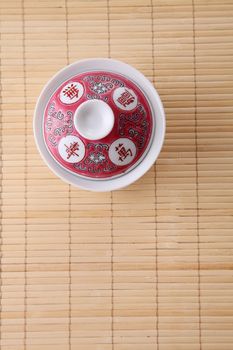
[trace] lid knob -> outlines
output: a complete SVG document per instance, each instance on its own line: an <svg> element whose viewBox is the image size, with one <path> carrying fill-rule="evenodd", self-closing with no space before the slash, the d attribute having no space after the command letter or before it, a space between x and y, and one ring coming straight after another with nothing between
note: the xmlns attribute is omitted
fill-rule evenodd
<svg viewBox="0 0 233 350"><path fill-rule="evenodd" d="M85 138L91 140L98 140L103 138L107 136L111 131L113 127L114 123L114 114L112 110L108 104L101 100L93 99L94 100L89 100L82 103L76 110L74 116L74 125L79 134Z"/></svg>

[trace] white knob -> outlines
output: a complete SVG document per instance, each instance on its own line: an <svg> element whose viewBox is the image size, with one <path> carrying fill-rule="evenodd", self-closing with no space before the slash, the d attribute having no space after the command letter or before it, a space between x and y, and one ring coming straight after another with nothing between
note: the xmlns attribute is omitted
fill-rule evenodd
<svg viewBox="0 0 233 350"><path fill-rule="evenodd" d="M108 135L111 131L113 127L114 123L114 114L112 110L109 105L101 100L94 99L90 100L84 102L79 106L75 112L74 117L74 125L79 134L85 138L91 140L96 140L101 139Z"/></svg>

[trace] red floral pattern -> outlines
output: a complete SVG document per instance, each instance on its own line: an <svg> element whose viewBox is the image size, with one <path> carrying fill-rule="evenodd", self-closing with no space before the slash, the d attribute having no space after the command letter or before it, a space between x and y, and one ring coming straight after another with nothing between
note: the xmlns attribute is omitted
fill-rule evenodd
<svg viewBox="0 0 233 350"><path fill-rule="evenodd" d="M153 120L151 110L148 102L145 96L142 92L133 82L118 74L98 71L80 74L71 78L60 86L50 99L44 114L44 138L49 151L55 159L60 165L73 173L92 178L107 178L121 174L129 170L142 157L148 146L152 136L153 124ZM90 141L79 135L74 126L73 121L74 114L78 106L85 101L90 99L100 99L109 104L114 113L115 121L113 129L109 135L100 140L94 141ZM82 160L76 163L67 162L61 157L58 147L60 140L69 135L79 137L82 141L85 147L85 155ZM122 138L127 139L133 142L136 148L136 153L130 163L118 165L113 163L110 159L109 154L109 150L112 143ZM62 93L76 95L74 82L82 85L83 89L83 94L79 98L77 102L67 103L62 102L63 98ZM125 144L121 144L120 148L116 150L123 160L132 155L131 149L125 148ZM78 151L76 143L69 149L67 154ZM119 109L119 103L123 105ZM69 90L65 89L68 85Z"/></svg>

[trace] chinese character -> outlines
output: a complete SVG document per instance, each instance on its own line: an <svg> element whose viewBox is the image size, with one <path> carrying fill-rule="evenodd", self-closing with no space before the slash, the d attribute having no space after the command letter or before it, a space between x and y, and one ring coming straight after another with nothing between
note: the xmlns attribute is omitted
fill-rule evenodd
<svg viewBox="0 0 233 350"><path fill-rule="evenodd" d="M121 142L116 148L115 146L115 149L117 152L119 156L119 159L122 163L129 155L131 156L133 155L131 150L130 147L127 151Z"/></svg>
<svg viewBox="0 0 233 350"><path fill-rule="evenodd" d="M76 97L78 98L79 91L76 86L76 84L75 86L72 82L71 85L70 85L63 91L64 95L66 95L71 100Z"/></svg>
<svg viewBox="0 0 233 350"><path fill-rule="evenodd" d="M72 156L80 156L75 152L79 150L79 147L78 142L74 142L72 143L71 143L69 147L66 145L65 144L67 155L67 159L68 159Z"/></svg>
<svg viewBox="0 0 233 350"><path fill-rule="evenodd" d="M125 107L132 103L133 101L134 103L135 97L128 91L126 91L121 94L121 95L117 100L121 105Z"/></svg>

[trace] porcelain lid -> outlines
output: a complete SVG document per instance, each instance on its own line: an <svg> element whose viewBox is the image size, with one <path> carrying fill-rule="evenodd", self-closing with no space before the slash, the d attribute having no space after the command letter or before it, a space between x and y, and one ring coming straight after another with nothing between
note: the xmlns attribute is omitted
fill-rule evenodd
<svg viewBox="0 0 233 350"><path fill-rule="evenodd" d="M62 167L73 174L90 179L101 180L122 176L139 164L149 149L155 127L155 119L147 97L136 83L123 75L109 71L95 70L74 75L59 86L51 96L44 111L43 126L44 139L47 149L56 162Z"/></svg>

